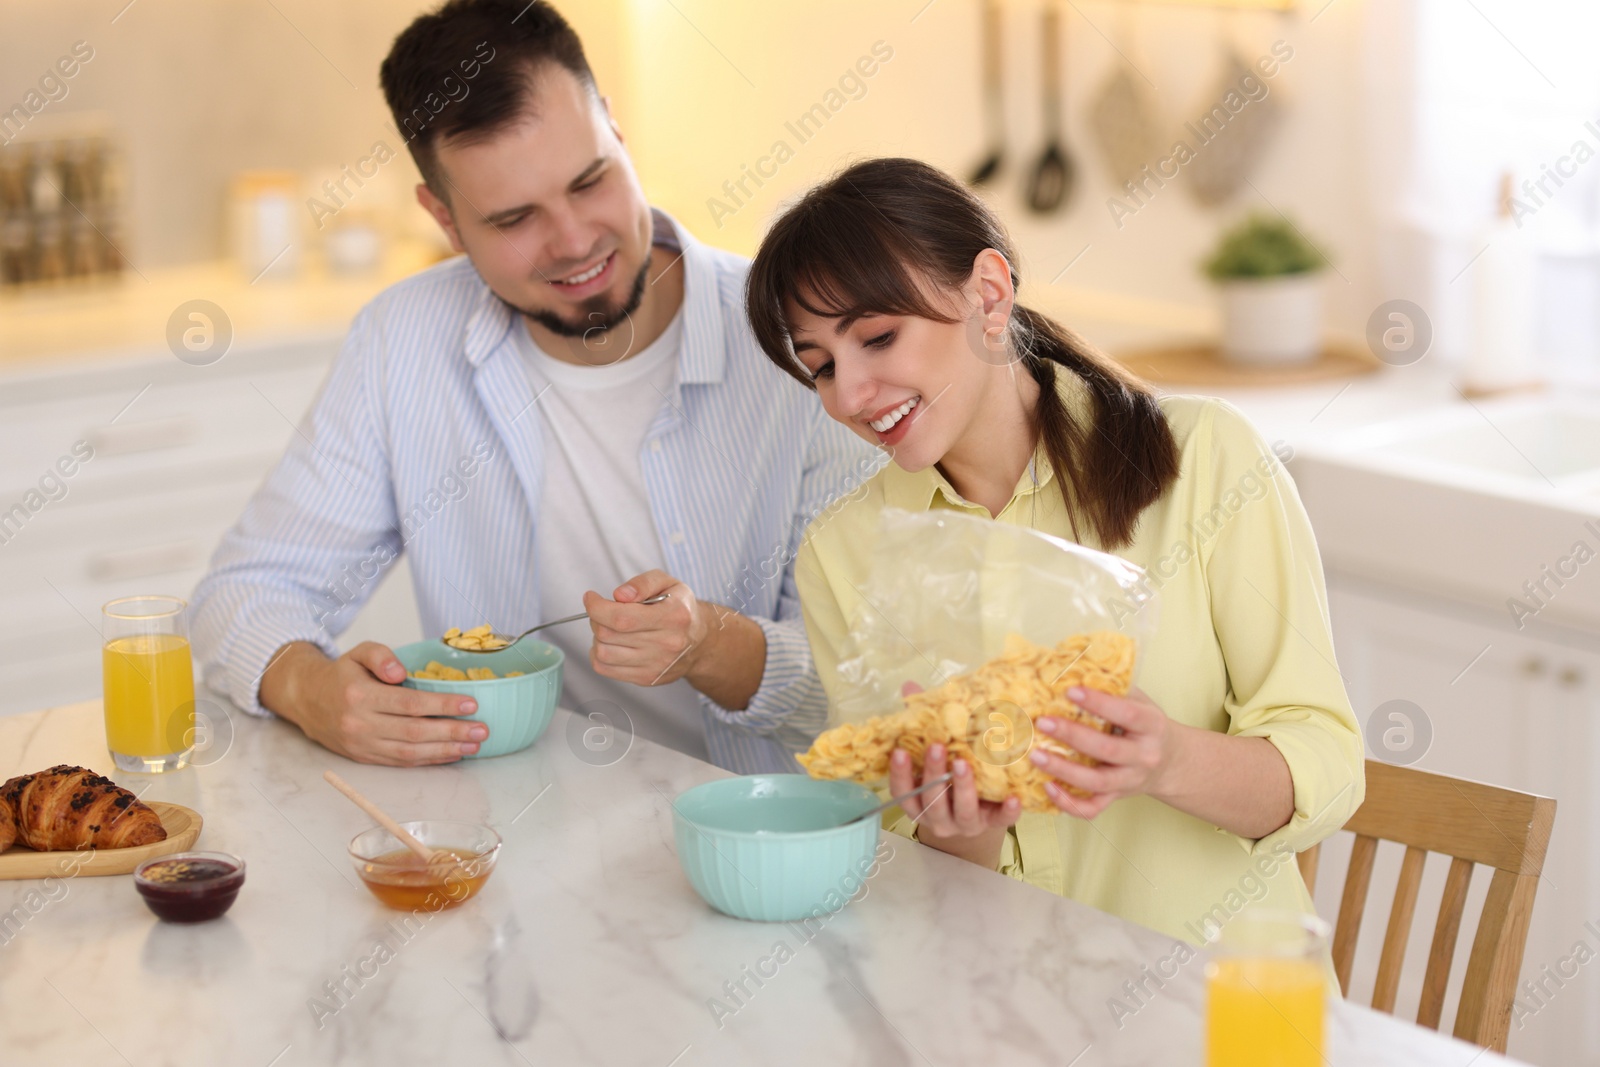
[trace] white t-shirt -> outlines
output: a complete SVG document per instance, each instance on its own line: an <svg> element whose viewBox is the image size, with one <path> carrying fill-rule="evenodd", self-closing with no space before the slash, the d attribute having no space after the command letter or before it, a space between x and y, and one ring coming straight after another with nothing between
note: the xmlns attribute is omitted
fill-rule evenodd
<svg viewBox="0 0 1600 1067"><path fill-rule="evenodd" d="M684 326L681 309L660 337L647 348L613 365L596 367L571 364L553 358L535 343L522 320L515 331L537 400L544 436L544 481L534 548L544 621L583 611L582 593L592 589L607 597L623 582L650 569L668 570L648 501L639 458L646 436L675 380ZM658 686L639 686L599 676L589 667L592 632L586 619L540 631L537 637L561 648L566 657L562 704L582 714L589 704L613 716L613 705L625 710L637 734L703 760L709 759L698 695L685 679Z"/></svg>

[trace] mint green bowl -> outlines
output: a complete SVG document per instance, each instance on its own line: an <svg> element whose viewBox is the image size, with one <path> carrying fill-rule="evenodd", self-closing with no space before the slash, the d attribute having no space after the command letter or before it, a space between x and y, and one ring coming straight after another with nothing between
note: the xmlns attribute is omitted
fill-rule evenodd
<svg viewBox="0 0 1600 1067"><path fill-rule="evenodd" d="M440 681L407 677L403 685L423 691L467 695L478 701L476 713L461 719L485 723L490 735L468 759L500 756L525 749L534 743L549 726L561 694L564 656L560 648L526 637L514 647L495 652L478 654L454 649L439 640L416 642L393 650L408 673L422 669L431 661L458 668L487 667L502 676L511 671L524 671L523 676L476 681Z"/></svg>
<svg viewBox="0 0 1600 1067"><path fill-rule="evenodd" d="M872 874L881 827L879 817L835 825L876 806L880 801L872 791L852 782L816 780L801 774L772 774L728 778L701 784L682 793L674 803L674 828L678 859L690 883L709 905L733 917L761 921L791 921L829 914L842 908Z"/></svg>

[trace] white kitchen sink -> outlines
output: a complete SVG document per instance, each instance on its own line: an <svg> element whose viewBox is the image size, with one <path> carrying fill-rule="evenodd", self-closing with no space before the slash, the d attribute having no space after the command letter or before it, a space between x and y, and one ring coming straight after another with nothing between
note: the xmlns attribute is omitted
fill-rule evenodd
<svg viewBox="0 0 1600 1067"><path fill-rule="evenodd" d="M1410 470L1419 475L1437 474L1489 479L1495 485L1546 487L1558 494L1600 488L1600 403L1553 398L1462 404L1369 427L1337 442L1331 451L1367 464L1393 470Z"/></svg>
<svg viewBox="0 0 1600 1067"><path fill-rule="evenodd" d="M1500 612L1510 627L1519 628L1532 618L1600 631L1600 397L1574 395L1455 403L1302 446L1289 465L1316 532L1326 567L1471 601Z"/></svg>

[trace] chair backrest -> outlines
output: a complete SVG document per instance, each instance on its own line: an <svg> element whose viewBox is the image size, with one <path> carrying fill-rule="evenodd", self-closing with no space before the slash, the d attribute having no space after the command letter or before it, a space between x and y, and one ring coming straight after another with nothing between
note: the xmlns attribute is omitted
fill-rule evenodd
<svg viewBox="0 0 1600 1067"><path fill-rule="evenodd" d="M1356 835L1334 931L1333 960L1341 988L1346 994L1379 839L1406 845L1378 968L1371 1007L1392 1014L1425 860L1429 851L1451 856L1422 987L1417 1023L1438 1030L1473 866L1481 863L1494 871L1471 950L1453 1036L1504 1053L1533 904L1553 824L1556 800L1368 759L1365 802L1344 827ZM1314 887L1320 845L1298 855L1300 868L1308 887Z"/></svg>

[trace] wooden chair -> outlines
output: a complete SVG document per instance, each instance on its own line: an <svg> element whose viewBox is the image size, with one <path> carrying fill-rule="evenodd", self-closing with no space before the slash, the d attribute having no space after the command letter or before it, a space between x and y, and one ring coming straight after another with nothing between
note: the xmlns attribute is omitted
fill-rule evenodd
<svg viewBox="0 0 1600 1067"><path fill-rule="evenodd" d="M1344 827L1356 835L1334 932L1332 955L1341 990L1346 994L1379 839L1406 845L1378 968L1372 1007L1392 1015L1425 859L1430 851L1452 856L1422 986L1417 1024L1438 1030L1473 865L1481 863L1494 869L1468 963L1453 1036L1504 1053L1534 900L1554 820L1556 800L1409 768L1367 760L1365 802ZM1314 887L1320 846L1315 846L1297 856L1307 887Z"/></svg>

